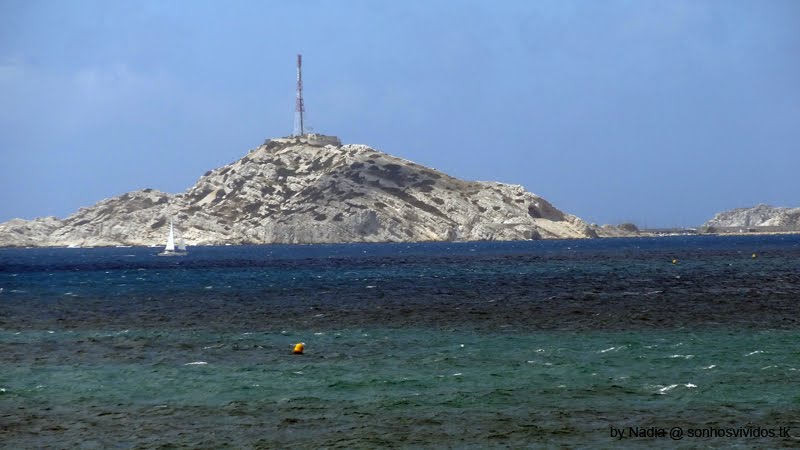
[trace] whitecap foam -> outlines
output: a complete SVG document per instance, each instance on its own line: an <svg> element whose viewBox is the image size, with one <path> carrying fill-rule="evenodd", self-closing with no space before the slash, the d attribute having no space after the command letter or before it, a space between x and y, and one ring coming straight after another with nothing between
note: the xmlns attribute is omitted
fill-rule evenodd
<svg viewBox="0 0 800 450"><path fill-rule="evenodd" d="M761 350L758 350L751 352L745 355L745 356L749 356L761 353L765 353Z"/></svg>
<svg viewBox="0 0 800 450"><path fill-rule="evenodd" d="M665 395L670 391L680 386L682 386L688 389L692 389L698 386L690 382L685 384L660 385L653 386L656 388L659 395Z"/></svg>
<svg viewBox="0 0 800 450"><path fill-rule="evenodd" d="M679 385L677 384L673 384L668 386L664 386L658 385L661 387L658 389L658 393L661 394L665 394L669 391L677 387Z"/></svg>
<svg viewBox="0 0 800 450"><path fill-rule="evenodd" d="M694 357L694 355L688 354L690 355L675 354L673 355L671 355L670 358L678 358L689 359Z"/></svg>
<svg viewBox="0 0 800 450"><path fill-rule="evenodd" d="M189 366L192 365L207 365L208 363L204 361L193 361L195 362L190 362L183 365Z"/></svg>
<svg viewBox="0 0 800 450"><path fill-rule="evenodd" d="M704 367L701 369L707 370L715 368L716 366L717 365L713 364L706 367Z"/></svg>

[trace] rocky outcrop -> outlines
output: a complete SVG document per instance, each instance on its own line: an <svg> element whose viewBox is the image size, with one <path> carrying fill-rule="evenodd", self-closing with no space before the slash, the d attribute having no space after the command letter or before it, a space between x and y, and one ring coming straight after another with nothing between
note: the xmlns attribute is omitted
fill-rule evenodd
<svg viewBox="0 0 800 450"><path fill-rule="evenodd" d="M707 228L744 228L771 227L791 229L796 229L800 230L800 208L777 207L761 204L754 207L733 209L716 214L713 218L704 224L703 226Z"/></svg>
<svg viewBox="0 0 800 450"><path fill-rule="evenodd" d="M643 232L635 225L631 223L625 223L617 225L603 225L599 227L592 225L595 229L598 237L633 237L650 236L653 234Z"/></svg>
<svg viewBox="0 0 800 450"><path fill-rule="evenodd" d="M597 237L597 228L557 209L545 200L520 186L491 182L463 181L440 172L375 150L364 145L339 145L339 141L322 138L313 140L286 138L269 140L236 162L208 172L186 191L175 195L147 189L104 200L61 220L51 217L25 221L16 219L0 225L0 246L71 246L153 245L164 243L170 216L189 245L219 244L508 240Z"/></svg>

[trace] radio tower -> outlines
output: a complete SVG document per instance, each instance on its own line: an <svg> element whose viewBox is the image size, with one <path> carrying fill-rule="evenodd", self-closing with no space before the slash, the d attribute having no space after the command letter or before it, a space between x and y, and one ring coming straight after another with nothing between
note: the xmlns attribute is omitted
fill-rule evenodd
<svg viewBox="0 0 800 450"><path fill-rule="evenodd" d="M303 116L304 112L304 105L302 93L302 54L297 54L297 83L296 104L294 128L293 136L300 136L304 135L304 120Z"/></svg>

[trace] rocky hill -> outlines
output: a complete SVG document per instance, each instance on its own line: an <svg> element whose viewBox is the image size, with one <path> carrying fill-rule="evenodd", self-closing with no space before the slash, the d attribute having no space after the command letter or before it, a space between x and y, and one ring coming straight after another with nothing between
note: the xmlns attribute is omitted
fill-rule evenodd
<svg viewBox="0 0 800 450"><path fill-rule="evenodd" d="M755 227L779 227L800 229L800 208L777 207L761 204L754 207L733 209L716 214L713 218L704 224L705 227L719 228L732 227L750 228Z"/></svg>
<svg viewBox="0 0 800 450"><path fill-rule="evenodd" d="M545 200L519 186L492 182L463 181L440 172L375 150L364 145L341 145L336 138L286 138L269 140L236 162L206 173L187 191L174 195L149 189L127 193L80 210L63 220L51 217L27 221L16 219L0 225L0 246L94 246L163 244L166 238L170 215L189 245L220 244L507 240L596 237L601 229L560 211Z"/></svg>

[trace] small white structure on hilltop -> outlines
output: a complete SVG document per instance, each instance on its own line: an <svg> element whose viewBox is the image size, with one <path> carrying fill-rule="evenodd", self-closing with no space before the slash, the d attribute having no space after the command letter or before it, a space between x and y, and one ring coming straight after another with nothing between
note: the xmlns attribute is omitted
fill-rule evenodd
<svg viewBox="0 0 800 450"><path fill-rule="evenodd" d="M342 145L341 141L337 136L333 136L314 133L309 133L304 135L279 138L268 139L267 142L276 142L284 144L307 144L307 145L323 147L327 145L332 145L338 147Z"/></svg>

